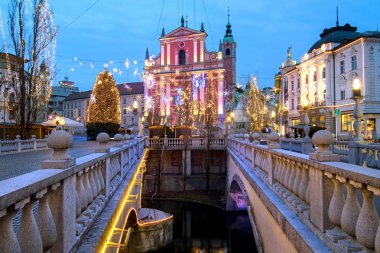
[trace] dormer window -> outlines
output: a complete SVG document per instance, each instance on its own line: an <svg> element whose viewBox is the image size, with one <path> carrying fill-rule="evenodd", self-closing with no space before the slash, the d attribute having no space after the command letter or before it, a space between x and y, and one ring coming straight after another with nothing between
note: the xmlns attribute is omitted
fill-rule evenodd
<svg viewBox="0 0 380 253"><path fill-rule="evenodd" d="M225 52L226 55L231 55L231 51L230 48L227 48Z"/></svg>
<svg viewBox="0 0 380 253"><path fill-rule="evenodd" d="M179 53L179 65L185 65L186 63L186 55L185 50L180 50Z"/></svg>

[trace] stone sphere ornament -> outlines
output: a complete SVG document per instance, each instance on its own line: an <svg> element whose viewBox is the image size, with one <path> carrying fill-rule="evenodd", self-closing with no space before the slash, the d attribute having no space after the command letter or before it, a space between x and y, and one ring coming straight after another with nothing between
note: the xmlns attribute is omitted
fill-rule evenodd
<svg viewBox="0 0 380 253"><path fill-rule="evenodd" d="M111 137L107 134L109 133L102 132L98 134L96 138L96 141L99 142L100 145L104 145L109 142L110 138Z"/></svg>

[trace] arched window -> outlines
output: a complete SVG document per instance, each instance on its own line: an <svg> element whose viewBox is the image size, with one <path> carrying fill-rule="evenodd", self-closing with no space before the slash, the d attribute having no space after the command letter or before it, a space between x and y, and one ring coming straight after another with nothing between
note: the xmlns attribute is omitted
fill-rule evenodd
<svg viewBox="0 0 380 253"><path fill-rule="evenodd" d="M179 65L184 65L186 62L186 57L185 50L180 50L179 53Z"/></svg>
<svg viewBox="0 0 380 253"><path fill-rule="evenodd" d="M230 55L231 53L231 52L230 48L227 48L225 53L226 55Z"/></svg>

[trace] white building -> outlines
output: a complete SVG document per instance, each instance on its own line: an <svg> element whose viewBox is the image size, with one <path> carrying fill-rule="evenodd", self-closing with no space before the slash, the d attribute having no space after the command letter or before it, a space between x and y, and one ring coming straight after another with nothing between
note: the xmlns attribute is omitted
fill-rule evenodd
<svg viewBox="0 0 380 253"><path fill-rule="evenodd" d="M137 123L138 116L134 117L133 112L133 101L136 100L138 101L138 110L139 116L144 110L144 87L142 82L137 82L133 83L123 84L118 84L117 87L119 91L120 96L121 116L121 127L128 128L132 128L132 119L134 120L134 124L136 127ZM85 129L88 118L88 110L89 102L92 92L91 90L87 91L74 93L68 96L63 102L63 116L75 120L84 124L84 130L79 132L85 132Z"/></svg>
<svg viewBox="0 0 380 253"><path fill-rule="evenodd" d="M364 97L363 101L364 125L364 138L371 138L374 131L380 134L380 32L357 32L357 28L349 25L340 26L337 21L337 26L324 30L319 39L301 59L298 64L291 59L290 48L288 52L288 58L280 68L280 72L275 78L281 82L280 111L281 134L285 134L288 127L302 123L305 105L307 105L310 124L324 127L333 132L337 131L337 135L350 135L353 131L353 115L354 102L352 98L352 82L355 78L359 78L361 85L361 92ZM334 110L340 112L340 116L334 117ZM281 115L288 118L287 120L281 119Z"/></svg>

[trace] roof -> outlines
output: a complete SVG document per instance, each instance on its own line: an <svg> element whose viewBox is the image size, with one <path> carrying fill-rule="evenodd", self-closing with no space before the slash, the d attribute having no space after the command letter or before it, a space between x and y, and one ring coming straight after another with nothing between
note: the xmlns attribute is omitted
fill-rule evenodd
<svg viewBox="0 0 380 253"><path fill-rule="evenodd" d="M135 82L131 83L126 83L118 84L117 86L120 96L126 95L143 94L144 94L144 86L143 82ZM66 97L67 98L63 101L70 101L83 99L87 99L91 98L92 90L88 90L90 91L86 91L73 93Z"/></svg>
<svg viewBox="0 0 380 253"><path fill-rule="evenodd" d="M348 42L357 38L361 36L361 33L357 32L357 27L353 27L349 24L345 24L344 26L336 26L331 28L325 29L323 31L320 35L321 39L314 43L310 49L309 49L308 53L310 53L315 49L316 49L320 48L323 44L330 43L336 43L340 44Z"/></svg>
<svg viewBox="0 0 380 253"><path fill-rule="evenodd" d="M199 31L185 27L179 27L162 37L161 39L164 39L176 37L182 37L194 35L206 35L207 37L207 33L200 31Z"/></svg>

